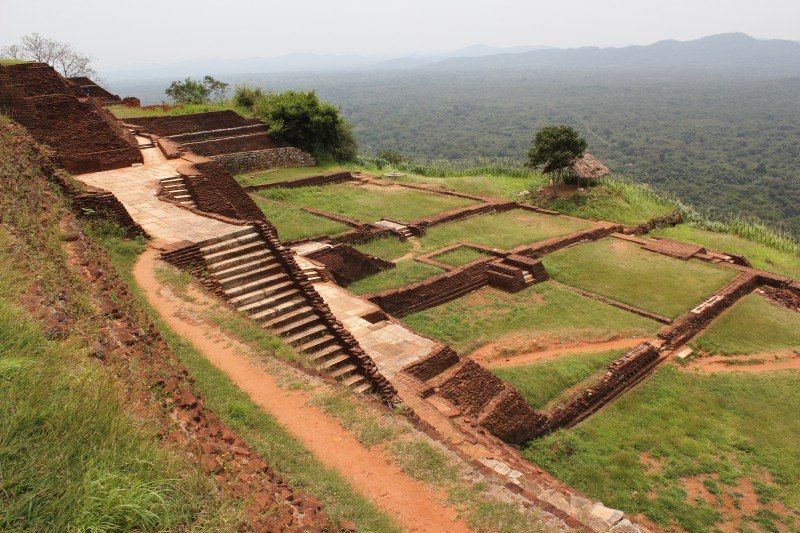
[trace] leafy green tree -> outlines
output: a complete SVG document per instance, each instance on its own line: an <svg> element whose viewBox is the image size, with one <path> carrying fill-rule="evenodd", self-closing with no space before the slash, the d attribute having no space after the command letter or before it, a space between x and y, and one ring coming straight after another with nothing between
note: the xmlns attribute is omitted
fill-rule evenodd
<svg viewBox="0 0 800 533"><path fill-rule="evenodd" d="M397 151L389 149L379 149L376 154L378 158L386 160L390 165L397 165L403 162L405 158L402 154Z"/></svg>
<svg viewBox="0 0 800 533"><path fill-rule="evenodd" d="M587 146L587 141L576 132L571 126L561 125L547 126L538 131L528 153L528 167L542 167L550 173L554 182L560 181L564 171L574 160L583 156Z"/></svg>
<svg viewBox="0 0 800 533"><path fill-rule="evenodd" d="M260 87L244 86L237 86L234 93L233 101L236 106L252 110L257 100L265 96L265 94Z"/></svg>
<svg viewBox="0 0 800 533"><path fill-rule="evenodd" d="M202 81L198 81L191 78L187 78L183 81L173 81L169 87L165 90L165 94L173 99L176 103L183 104L201 104L206 103L212 98L219 103L224 97L228 84L218 80L210 76L205 76Z"/></svg>
<svg viewBox="0 0 800 533"><path fill-rule="evenodd" d="M270 134L275 138L314 154L319 159L332 159L336 161L348 161L354 159L357 153L357 147L349 125L341 116L340 111L331 104L320 101L314 91L288 91L279 94L271 93L258 99L253 107L254 114L268 125Z"/></svg>

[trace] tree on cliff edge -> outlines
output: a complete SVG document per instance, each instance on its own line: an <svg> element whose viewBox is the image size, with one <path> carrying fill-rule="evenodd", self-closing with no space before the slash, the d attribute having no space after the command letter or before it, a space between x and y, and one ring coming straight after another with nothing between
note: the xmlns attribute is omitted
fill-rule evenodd
<svg viewBox="0 0 800 533"><path fill-rule="evenodd" d="M279 94L271 93L257 99L253 107L254 114L268 125L270 136L311 153L318 159L331 159L342 162L354 159L357 153L357 148L349 124L342 118L339 110L331 104L320 101L314 91L288 91Z"/></svg>
<svg viewBox="0 0 800 533"><path fill-rule="evenodd" d="M576 132L571 126L561 125L547 126L538 131L532 143L528 156L527 166L534 168L542 166L545 172L550 173L554 183L560 182L564 171L573 161L583 156L587 146L587 141Z"/></svg>
<svg viewBox="0 0 800 533"><path fill-rule="evenodd" d="M49 64L64 76L69 77L83 76L94 77L97 73L91 65L93 57L75 51L70 44L57 41L44 37L37 33L32 33L21 38L19 43L0 48L0 57L26 61L32 61Z"/></svg>

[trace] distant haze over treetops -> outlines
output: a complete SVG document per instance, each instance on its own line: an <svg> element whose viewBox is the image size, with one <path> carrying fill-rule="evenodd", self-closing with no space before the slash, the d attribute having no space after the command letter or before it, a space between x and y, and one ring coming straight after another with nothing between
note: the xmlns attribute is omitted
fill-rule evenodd
<svg viewBox="0 0 800 533"><path fill-rule="evenodd" d="M574 126L589 141L589 151L601 157L616 174L651 184L697 207L728 215L756 216L800 234L800 43L782 40L760 40L741 34L724 34L686 42L664 41L648 46L613 48L546 49L469 57L439 58L415 65L412 60L394 60L395 68L364 68L335 71L219 75L228 82L257 84L269 90L315 89L321 97L335 103L352 124L362 152L372 153L381 148L397 150L411 159L453 161L464 164L489 161L522 164L535 131L546 124L565 123ZM109 83L117 93L141 96L146 103L162 102L170 77L164 79Z"/></svg>

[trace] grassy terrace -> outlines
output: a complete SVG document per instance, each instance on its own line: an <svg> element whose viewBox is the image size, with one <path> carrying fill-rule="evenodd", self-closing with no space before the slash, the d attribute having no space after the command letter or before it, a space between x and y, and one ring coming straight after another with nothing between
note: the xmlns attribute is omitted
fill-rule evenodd
<svg viewBox="0 0 800 533"><path fill-rule="evenodd" d="M693 260L685 261L642 250L636 244L611 238L567 248L545 257L542 261L552 277L559 281L653 312L672 318L676 317L690 309L727 282L735 277L735 271Z"/></svg>
<svg viewBox="0 0 800 533"><path fill-rule="evenodd" d="M485 259L493 257L489 254L464 246L455 249L436 256L433 259L441 263L455 267L459 267L480 259Z"/></svg>
<svg viewBox="0 0 800 533"><path fill-rule="evenodd" d="M291 207L260 199L257 195L253 195L254 200L270 222L275 225L282 240L294 240L325 235L336 235L351 229L347 225Z"/></svg>
<svg viewBox="0 0 800 533"><path fill-rule="evenodd" d="M612 350L607 352L597 353L572 354L546 360L533 364L504 368L499 368L492 370L496 375L516 388L533 408L540 409L545 408L547 404L562 396L566 390L582 382L623 354L625 350Z"/></svg>
<svg viewBox="0 0 800 533"><path fill-rule="evenodd" d="M237 175L235 178L241 185L245 186L258 185L292 180L325 174L340 172L347 170L346 168L336 165L319 165L321 166L309 167L277 168Z"/></svg>
<svg viewBox="0 0 800 533"><path fill-rule="evenodd" d="M381 291L415 283L430 277L444 272L442 269L426 264L411 260L399 261L396 267L392 269L382 271L359 280L350 285L348 289L355 294L363 294Z"/></svg>
<svg viewBox="0 0 800 533"><path fill-rule="evenodd" d="M247 109L237 107L230 103L209 103L205 104L187 104L175 106L166 106L166 109L159 107L147 107L143 108L129 107L122 105L114 105L106 107L118 118L128 118L162 116L175 116L225 110L232 110L243 116L247 116L251 114Z"/></svg>
<svg viewBox="0 0 800 533"><path fill-rule="evenodd" d="M412 251L412 243L408 241L401 241L398 237L391 236L373 240L367 243L355 245L358 250L386 260L391 260L396 259Z"/></svg>
<svg viewBox="0 0 800 533"><path fill-rule="evenodd" d="M466 354L487 343L497 343L508 352L518 352L537 348L542 345L582 340L587 341L605 341L615 337L632 337L653 335L660 328L658 323L629 313L558 287L550 283L540 283L513 294L487 287L445 304L406 316L403 320L415 330L450 345L461 353Z"/></svg>
<svg viewBox="0 0 800 533"><path fill-rule="evenodd" d="M748 258L755 267L770 271L796 279L800 279L800 255L781 251L769 246L751 241L738 236L727 233L720 233L697 228L687 224L682 224L674 227L657 229L650 233L653 235L680 241L690 242L720 251L742 255Z"/></svg>
<svg viewBox="0 0 800 533"><path fill-rule="evenodd" d="M786 349L800 350L800 313L779 306L756 294L748 294L719 317L699 336L694 339L692 347L714 355L740 355L764 353Z"/></svg>
<svg viewBox="0 0 800 533"><path fill-rule="evenodd" d="M780 530L796 530L800 499L800 417L795 416L800 406L800 374L788 370L758 374L719 374L703 375L683 372L668 364L637 387L574 428L560 431L525 445L524 455L562 480L613 507L624 509L630 514L641 513L667 530L712 531L723 510L722 502L728 500L727 515L740 514L744 522L739 531L778 531L778 525L783 522ZM690 480L705 489L706 498L695 499L688 490Z"/></svg>
<svg viewBox="0 0 800 533"><path fill-rule="evenodd" d="M468 242L494 248L507 250L523 244L531 244L538 241L579 231L591 227L589 222L567 218L556 217L518 209L503 212L471 217L463 220L435 226L427 230L426 234L419 239L421 246L420 253L431 252L457 242Z"/></svg>
<svg viewBox="0 0 800 533"><path fill-rule="evenodd" d="M420 218L452 209L471 205L475 202L465 199L398 187L368 185L348 183L340 183L326 186L269 189L256 193L262 197L298 206L310 207L367 222L375 222L384 217L401 222L410 222Z"/></svg>

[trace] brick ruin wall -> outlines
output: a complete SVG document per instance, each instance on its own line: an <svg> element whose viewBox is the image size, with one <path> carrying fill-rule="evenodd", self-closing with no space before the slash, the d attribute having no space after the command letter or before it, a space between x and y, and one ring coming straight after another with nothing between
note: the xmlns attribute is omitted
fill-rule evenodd
<svg viewBox="0 0 800 533"><path fill-rule="evenodd" d="M546 420L540 425L536 426L531 436L539 437L558 429L570 427L598 409L604 405L617 394L635 384L643 374L654 366L659 359L660 353L656 347L648 343L642 343L611 363L598 382L574 395L564 403L546 413Z"/></svg>
<svg viewBox="0 0 800 533"><path fill-rule="evenodd" d="M120 201L110 192L102 190L89 190L85 192L76 193L71 196L71 201L73 208L77 215L85 217L99 216L112 221L121 227L127 230L130 235L137 235L148 236L143 228L137 223L133 219Z"/></svg>
<svg viewBox="0 0 800 533"><path fill-rule="evenodd" d="M486 285L487 281L487 273L491 260L487 260L478 263L474 263L466 267L441 274L418 283L369 295L367 299L389 314L400 316L439 305L447 302Z"/></svg>
<svg viewBox="0 0 800 533"><path fill-rule="evenodd" d="M459 362L460 358L457 354L451 347L443 345L424 358L405 368L404 371L421 381L428 381Z"/></svg>
<svg viewBox="0 0 800 533"><path fill-rule="evenodd" d="M26 128L37 141L49 145L55 152L55 159L64 169L76 174L124 167L143 162L137 143L133 136L123 128L110 113L91 99L81 101L74 94L70 84L49 66L35 63L7 66L0 66L0 109Z"/></svg>
<svg viewBox="0 0 800 533"><path fill-rule="evenodd" d="M262 123L255 119L248 119L231 110L226 110L186 115L150 117L139 117L126 119L125 122L134 126L138 129L162 137L167 137L177 135L239 127L261 125Z"/></svg>
<svg viewBox="0 0 800 533"><path fill-rule="evenodd" d="M279 148L244 152L231 153L215 156L214 159L230 173L237 174L257 170L279 167L309 167L316 166L316 161L310 154L294 147Z"/></svg>
<svg viewBox="0 0 800 533"><path fill-rule="evenodd" d="M507 211L516 208L517 204L515 202L499 201L492 201L450 210L427 217L414 221L411 225L421 228L425 228L466 218L477 215L498 212Z"/></svg>
<svg viewBox="0 0 800 533"><path fill-rule="evenodd" d="M199 155L208 156L214 156L233 153L255 151L270 150L278 148L285 148L286 144L275 141L267 133L249 133L244 135L240 135L190 142L178 141L193 152Z"/></svg>
<svg viewBox="0 0 800 533"><path fill-rule="evenodd" d="M167 137L172 141L177 143L188 144L195 142L217 139L234 136L268 132L268 127L262 123L258 124L204 131L199 131L188 133L173 135Z"/></svg>
<svg viewBox="0 0 800 533"><path fill-rule="evenodd" d="M617 224L605 223L597 223L594 227L564 236L547 239L531 245L527 245L519 247L511 251L512 253L531 258L537 259L558 250L584 240L597 240L610 234L621 230L622 226Z"/></svg>
<svg viewBox="0 0 800 533"><path fill-rule="evenodd" d="M248 186L243 187L247 191L256 191L274 188L289 188L326 185L341 182L354 180L352 173L347 171L323 175L319 175L296 179Z"/></svg>
<svg viewBox="0 0 800 533"><path fill-rule="evenodd" d="M327 248L307 255L308 258L323 264L333 277L337 284L344 287L355 281L384 270L396 267L393 263L362 252L346 244L337 244L331 248Z"/></svg>
<svg viewBox="0 0 800 533"><path fill-rule="evenodd" d="M214 162L203 158L197 158L193 164L178 166L178 171L183 177L188 190L198 210L241 220L266 220L265 216L255 203L230 174Z"/></svg>

